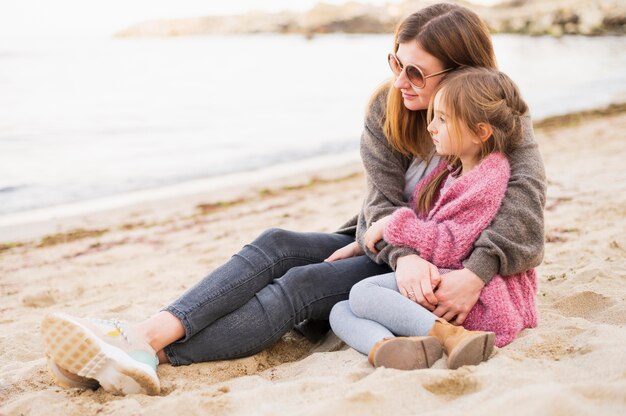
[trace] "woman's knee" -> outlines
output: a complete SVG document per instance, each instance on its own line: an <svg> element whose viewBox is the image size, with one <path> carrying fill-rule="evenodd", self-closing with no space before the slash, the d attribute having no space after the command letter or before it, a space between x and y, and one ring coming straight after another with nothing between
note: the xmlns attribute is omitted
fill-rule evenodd
<svg viewBox="0 0 626 416"><path fill-rule="evenodd" d="M272 257L282 257L293 251L298 245L294 237L298 233L278 228L269 228L261 233L250 245Z"/></svg>
<svg viewBox="0 0 626 416"><path fill-rule="evenodd" d="M307 233L292 231L279 228L269 228L263 232L256 238L252 244L260 248L267 250L273 250L280 253L297 252L302 252L309 248L313 242Z"/></svg>
<svg viewBox="0 0 626 416"><path fill-rule="evenodd" d="M280 228L269 228L264 231L255 239L255 243L259 243L261 242L265 243L269 245L273 245L279 242L284 241L291 232Z"/></svg>

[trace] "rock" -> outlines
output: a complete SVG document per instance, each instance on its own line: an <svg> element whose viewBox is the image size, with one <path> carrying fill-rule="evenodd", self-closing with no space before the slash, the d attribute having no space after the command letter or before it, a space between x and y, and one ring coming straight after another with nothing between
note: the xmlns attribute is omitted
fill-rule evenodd
<svg viewBox="0 0 626 416"><path fill-rule="evenodd" d="M119 32L115 36L178 36L212 34L299 33L309 37L319 33L390 33L401 18L437 1L431 0L406 0L394 5L368 5L352 1L342 5L318 4L308 11L300 13L290 12L270 13L256 12L233 16L218 17L214 16L144 22ZM626 34L626 3L622 0L513 0L488 7L460 1L459 3L471 8L481 16L494 33L511 33L560 36L566 34L599 35L614 34L621 35Z"/></svg>

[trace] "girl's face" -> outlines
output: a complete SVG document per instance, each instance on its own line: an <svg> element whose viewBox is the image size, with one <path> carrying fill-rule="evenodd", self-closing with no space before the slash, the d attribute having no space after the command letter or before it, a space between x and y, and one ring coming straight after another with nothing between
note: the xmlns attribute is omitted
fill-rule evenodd
<svg viewBox="0 0 626 416"><path fill-rule="evenodd" d="M433 118L427 128L432 137L437 153L444 156L451 155L455 155L463 159L474 159L478 154L480 150L482 142L468 126L461 122L454 123L446 113L446 104L442 97L441 89L436 95L433 104ZM452 137L450 133L451 131L455 134L459 133L460 137Z"/></svg>
<svg viewBox="0 0 626 416"><path fill-rule="evenodd" d="M419 89L412 86L409 82L406 76L406 72L403 70L394 82L394 87L401 91L405 107L410 110L424 110L428 108L429 102L434 90L444 74L431 77L426 79L424 88ZM419 67L426 76L444 70L442 62L424 50L417 41L413 41L405 43L401 43L396 53L396 57L403 67L410 64Z"/></svg>

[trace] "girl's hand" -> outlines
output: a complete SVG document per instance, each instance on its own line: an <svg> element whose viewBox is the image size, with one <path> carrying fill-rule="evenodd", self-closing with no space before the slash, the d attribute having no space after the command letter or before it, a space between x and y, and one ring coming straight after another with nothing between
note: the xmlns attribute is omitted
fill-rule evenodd
<svg viewBox="0 0 626 416"><path fill-rule="evenodd" d="M441 281L435 293L439 302L433 313L438 316L454 324L459 325L463 324L468 314L479 299L481 291L485 284L478 276L468 269L455 270L441 275ZM456 319L452 320L456 315Z"/></svg>
<svg viewBox="0 0 626 416"><path fill-rule="evenodd" d="M364 244L372 253L377 254L378 252L375 246L377 242L383 239L383 233L386 226L391 219L391 214L373 223L366 232L364 236Z"/></svg>
<svg viewBox="0 0 626 416"><path fill-rule="evenodd" d="M401 294L411 300L432 311L435 310L439 302L433 291L440 284L440 276L437 267L415 254L398 258L396 268L396 281Z"/></svg>
<svg viewBox="0 0 626 416"><path fill-rule="evenodd" d="M346 258L363 255L364 253L359 244L355 241L337 250L324 260L326 262L330 262Z"/></svg>

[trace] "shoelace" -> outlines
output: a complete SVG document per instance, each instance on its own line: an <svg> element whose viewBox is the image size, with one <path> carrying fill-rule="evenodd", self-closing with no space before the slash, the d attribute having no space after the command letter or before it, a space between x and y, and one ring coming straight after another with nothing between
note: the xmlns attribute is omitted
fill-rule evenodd
<svg viewBox="0 0 626 416"><path fill-rule="evenodd" d="M115 327L118 330L125 340L127 342L132 345L133 344L130 340L125 330L123 329L122 324L120 320L116 318L109 319L103 320L105 319L91 318L92 321L103 324Z"/></svg>

